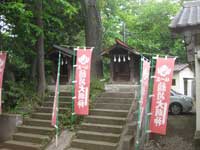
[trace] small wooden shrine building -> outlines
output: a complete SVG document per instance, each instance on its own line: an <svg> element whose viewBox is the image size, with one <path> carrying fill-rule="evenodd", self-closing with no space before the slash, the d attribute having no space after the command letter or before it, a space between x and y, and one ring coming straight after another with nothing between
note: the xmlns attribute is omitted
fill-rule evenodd
<svg viewBox="0 0 200 150"><path fill-rule="evenodd" d="M73 64L73 56L76 55L73 51L73 48L63 47L64 46L53 45L53 49L47 53L47 57L52 63L53 68L52 66L51 76L51 80L49 84L55 84L56 82L57 72L58 62L59 50L61 53L61 58L60 75L60 84L71 84L72 82Z"/></svg>
<svg viewBox="0 0 200 150"><path fill-rule="evenodd" d="M141 56L139 52L138 52L134 49L130 47L119 39L116 39L116 43L111 47L108 49L104 50L101 54L101 56L108 57L110 60L110 82L113 83L130 83L139 84L140 66L140 60Z"/></svg>

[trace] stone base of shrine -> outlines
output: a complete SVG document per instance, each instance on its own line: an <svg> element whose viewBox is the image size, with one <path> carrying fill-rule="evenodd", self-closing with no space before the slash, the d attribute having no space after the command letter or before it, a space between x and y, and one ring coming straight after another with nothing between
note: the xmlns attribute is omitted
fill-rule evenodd
<svg viewBox="0 0 200 150"><path fill-rule="evenodd" d="M105 84L105 91L108 92L124 92L131 93L129 92L138 93L139 91L139 85L125 84L111 83L113 84Z"/></svg>
<svg viewBox="0 0 200 150"><path fill-rule="evenodd" d="M71 92L72 90L72 85L60 85L60 92ZM54 92L55 90L55 85L48 85L48 89L50 92Z"/></svg>

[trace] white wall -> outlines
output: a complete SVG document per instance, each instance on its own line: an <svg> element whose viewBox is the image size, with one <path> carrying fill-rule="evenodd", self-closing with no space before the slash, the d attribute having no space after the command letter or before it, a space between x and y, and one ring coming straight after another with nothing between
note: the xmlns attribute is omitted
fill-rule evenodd
<svg viewBox="0 0 200 150"><path fill-rule="evenodd" d="M184 78L193 79L194 79L194 74L188 66L187 68L186 68L179 72L175 72L173 78L174 79L176 79L176 85L171 87L173 88L171 89L173 89L178 92L184 94ZM187 88L188 94L186 95L190 96L194 96L192 94L192 80L188 80L187 83L188 87Z"/></svg>

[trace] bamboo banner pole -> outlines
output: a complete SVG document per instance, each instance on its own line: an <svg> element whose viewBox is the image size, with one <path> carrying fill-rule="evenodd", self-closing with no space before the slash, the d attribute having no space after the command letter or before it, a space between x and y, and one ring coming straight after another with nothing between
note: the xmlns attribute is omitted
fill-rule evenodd
<svg viewBox="0 0 200 150"><path fill-rule="evenodd" d="M140 112L141 114L141 108L140 110L141 106L141 98L142 84L142 75L143 63L142 58L143 60L143 55L141 55L140 66L140 88L138 96L138 111L137 109L138 115L137 130L136 137L135 146L135 150L139 150L140 142L139 140L140 136L140 130L141 128L140 127L141 123L141 119L140 114L141 116Z"/></svg>
<svg viewBox="0 0 200 150"><path fill-rule="evenodd" d="M72 127L75 120L74 106L74 102L75 90L75 83L73 82L75 79L75 60L76 50L78 50L74 48L73 55L73 62L72 66L73 64L72 78L72 92L71 90L72 94L72 106L71 110L72 108L71 115L71 127Z"/></svg>
<svg viewBox="0 0 200 150"><path fill-rule="evenodd" d="M60 87L60 71L61 57L61 53L59 50L58 68L58 74L57 72L58 76L58 79L57 77L58 83L58 91L57 95L58 93L57 98L57 112L56 110L57 115L55 116L57 116L56 121L56 148L58 144L59 127L59 115L58 117L59 113L59 101Z"/></svg>
<svg viewBox="0 0 200 150"><path fill-rule="evenodd" d="M155 63L155 59L154 61L153 57L151 57L151 67L150 74L149 85L149 89L148 94L149 92L148 96L149 95L146 108L146 113L147 111L146 118L145 128L146 136L146 142L150 141L149 140L149 133L150 135L149 126L149 122L151 114L150 110L151 104L152 95L153 89L153 81L154 81L152 77L153 77Z"/></svg>

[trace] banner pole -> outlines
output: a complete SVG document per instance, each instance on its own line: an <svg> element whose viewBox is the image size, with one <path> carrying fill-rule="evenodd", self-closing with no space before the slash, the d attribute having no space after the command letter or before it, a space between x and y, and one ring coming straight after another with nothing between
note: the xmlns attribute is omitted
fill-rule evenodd
<svg viewBox="0 0 200 150"><path fill-rule="evenodd" d="M56 117L57 115L56 122L56 148L58 143L59 128L59 115L58 117L59 113L59 101L60 87L60 69L61 57L61 53L59 50L58 68L58 74L57 72L58 76L58 80L57 78L58 82L58 91L57 95L58 93L57 98L57 109L56 114L57 112Z"/></svg>
<svg viewBox="0 0 200 150"><path fill-rule="evenodd" d="M140 114L141 116L140 112L141 114L140 110L141 111L140 107L141 109L141 98L142 84L142 75L143 63L142 59L143 61L143 55L141 55L141 59L140 63L141 61L140 66L140 87L138 97L138 111L137 109L138 113L138 117L137 128L136 138L135 145L135 150L139 150L140 142L139 137L140 139L140 127L141 121Z"/></svg>
<svg viewBox="0 0 200 150"><path fill-rule="evenodd" d="M153 91L153 83L154 79L152 78L154 71L155 62L153 58L153 55L151 58L151 66L150 75L149 88L149 92L147 93L149 93L146 109L147 110L146 113L147 111L146 118L147 118L146 121L147 119L145 126L146 140L147 143L149 140L149 135L150 133L146 131L149 131L149 123L151 115L147 115L152 112L151 111L150 109L151 107L151 101L152 97L149 96L152 95Z"/></svg>
<svg viewBox="0 0 200 150"><path fill-rule="evenodd" d="M75 87L75 83L73 82L75 79L75 65L74 67L75 63L75 58L76 52L74 48L73 55L73 64L72 79L72 92L71 90L72 94L72 106L71 110L72 108L71 115L71 127L72 127L75 120L74 105L74 101L73 97L75 96L75 91L74 93Z"/></svg>

